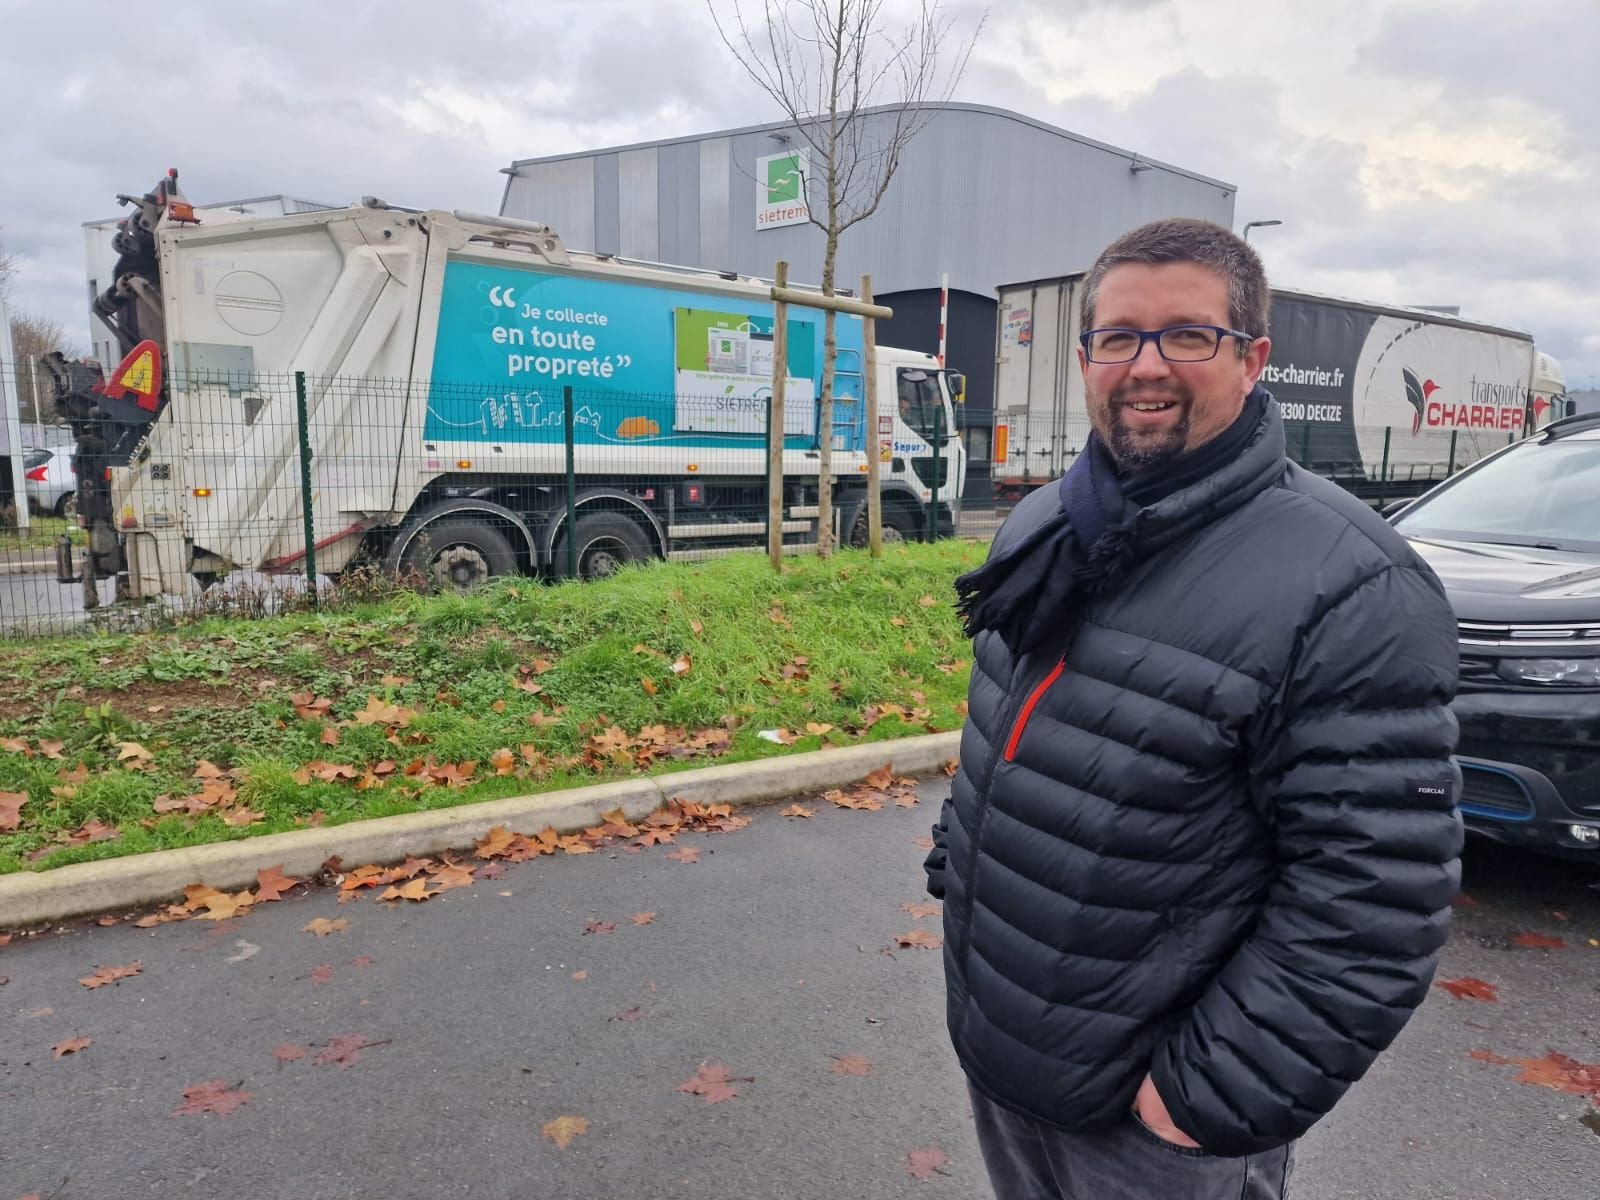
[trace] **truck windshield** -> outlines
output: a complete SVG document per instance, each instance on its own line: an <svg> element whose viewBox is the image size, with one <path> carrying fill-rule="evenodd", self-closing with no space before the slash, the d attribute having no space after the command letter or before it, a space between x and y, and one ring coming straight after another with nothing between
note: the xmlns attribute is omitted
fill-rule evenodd
<svg viewBox="0 0 1600 1200"><path fill-rule="evenodd" d="M1600 510L1600 438L1571 436L1548 443L1532 440L1519 444L1412 506L1396 519L1394 526L1407 536L1581 551L1600 551L1594 514Z"/></svg>
<svg viewBox="0 0 1600 1200"><path fill-rule="evenodd" d="M943 394L938 385L937 376L930 372L913 369L903 369L898 372L898 401L900 417L915 431L931 441L935 436L948 437L951 432L949 417L945 410Z"/></svg>

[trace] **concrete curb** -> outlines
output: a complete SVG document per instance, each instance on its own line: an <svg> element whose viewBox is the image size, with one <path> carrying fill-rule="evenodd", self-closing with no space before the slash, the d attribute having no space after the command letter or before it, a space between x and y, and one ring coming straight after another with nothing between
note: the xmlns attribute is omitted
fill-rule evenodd
<svg viewBox="0 0 1600 1200"><path fill-rule="evenodd" d="M706 768L655 778L646 778L245 839L241 841L145 854L0 876L0 929L12 929L96 913L148 906L181 896L186 885L201 882L226 891L254 885L257 870L280 863L289 876L310 876L333 854L349 866L390 862L470 848L495 825L530 834L548 825L565 834L598 824L601 813L618 808L635 821L674 798L701 804L741 805L850 784L889 762L903 775L927 774L957 755L961 733L957 731Z"/></svg>

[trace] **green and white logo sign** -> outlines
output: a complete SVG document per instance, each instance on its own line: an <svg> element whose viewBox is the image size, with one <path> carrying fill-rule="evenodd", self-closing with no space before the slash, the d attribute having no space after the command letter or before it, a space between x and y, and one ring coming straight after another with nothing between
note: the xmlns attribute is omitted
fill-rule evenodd
<svg viewBox="0 0 1600 1200"><path fill-rule="evenodd" d="M756 228L764 229L805 223L809 218L805 183L809 177L807 150L801 149L757 158L756 163Z"/></svg>

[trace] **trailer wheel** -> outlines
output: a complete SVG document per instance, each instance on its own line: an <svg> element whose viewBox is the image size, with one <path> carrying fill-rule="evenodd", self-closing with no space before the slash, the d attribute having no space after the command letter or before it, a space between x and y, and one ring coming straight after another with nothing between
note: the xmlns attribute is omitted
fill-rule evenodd
<svg viewBox="0 0 1600 1200"><path fill-rule="evenodd" d="M578 577L584 579L601 579L613 575L625 565L646 562L652 555L649 539L639 525L627 517L611 513L595 513L579 517L576 523ZM568 550L565 530L556 537L552 550L551 568L558 577L568 576Z"/></svg>
<svg viewBox="0 0 1600 1200"><path fill-rule="evenodd" d="M434 590L467 590L487 582L490 578L517 573L517 556L507 537L490 523L465 516L431 521L407 541L396 565L402 574L415 574Z"/></svg>

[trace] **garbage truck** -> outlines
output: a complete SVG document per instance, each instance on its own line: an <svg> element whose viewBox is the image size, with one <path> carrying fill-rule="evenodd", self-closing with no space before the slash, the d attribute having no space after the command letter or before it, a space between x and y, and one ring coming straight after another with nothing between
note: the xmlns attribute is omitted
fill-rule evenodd
<svg viewBox="0 0 1600 1200"><path fill-rule="evenodd" d="M569 250L549 226L506 217L394 207L370 197L351 207L240 221L193 211L172 171L145 195L118 197L134 209L116 228L117 278L93 303L123 353L112 371L91 360L49 359L57 409L75 430L79 520L88 536L77 562L65 538L57 547L58 577L98 604L96 580L115 576L119 600L186 594L232 571L303 572L309 548L317 573L335 576L363 562L462 587L511 573L603 575L630 561L702 556L766 542L769 438L782 438L784 543L800 547L818 540L820 446L830 438L836 540L865 544L867 454L877 454L886 540L953 533L966 464L950 407L964 380L926 353L876 348L878 427L866 429L864 322L839 313L832 429L817 428L824 356L823 312L793 303L780 340L771 284L748 277ZM786 340L782 432L767 428L777 345Z"/></svg>
<svg viewBox="0 0 1600 1200"><path fill-rule="evenodd" d="M1436 311L1371 304L1275 287L1270 296L1271 355L1262 380L1280 404L1289 456L1373 503L1418 495L1454 471L1569 412L1561 366L1524 332L1467 321ZM999 290L993 481L999 498L1015 498L1064 472L1083 445L1090 429L1077 354L1084 272L1003 286Z"/></svg>

